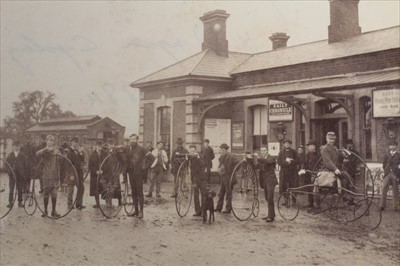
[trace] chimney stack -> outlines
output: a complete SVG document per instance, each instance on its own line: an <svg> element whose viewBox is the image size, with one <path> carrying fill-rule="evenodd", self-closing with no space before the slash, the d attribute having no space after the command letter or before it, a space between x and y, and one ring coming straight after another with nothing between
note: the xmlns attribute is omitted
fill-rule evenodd
<svg viewBox="0 0 400 266"><path fill-rule="evenodd" d="M272 42L273 50L280 49L278 48L283 48L287 47L287 42L290 37L291 36L286 35L286 33L278 32L277 33L273 33L269 38Z"/></svg>
<svg viewBox="0 0 400 266"><path fill-rule="evenodd" d="M358 6L359 0L329 0L330 4L330 24L328 29L329 35L329 43L338 42L357 35L361 34L361 29L359 25Z"/></svg>
<svg viewBox="0 0 400 266"><path fill-rule="evenodd" d="M204 41L202 44L202 50L210 49L220 56L228 56L228 42L226 39L226 21L229 16L225 10L214 10L204 14L200 19L204 25Z"/></svg>

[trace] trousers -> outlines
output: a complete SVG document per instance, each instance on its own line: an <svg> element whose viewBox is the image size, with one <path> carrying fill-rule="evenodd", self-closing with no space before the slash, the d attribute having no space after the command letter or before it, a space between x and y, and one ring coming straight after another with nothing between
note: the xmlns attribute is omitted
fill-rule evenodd
<svg viewBox="0 0 400 266"><path fill-rule="evenodd" d="M393 203L394 209L397 209L399 204L399 191L398 186L399 184L395 175L391 172L390 173L386 175L383 181L382 192L381 198L380 201L380 205L381 209L386 207L386 203L387 195L390 185L392 185L393 193Z"/></svg>
<svg viewBox="0 0 400 266"><path fill-rule="evenodd" d="M231 211L232 209L232 187L230 187L229 177L223 176L221 176L222 181L220 189L218 195L219 196L216 208L216 210L220 211L222 210L225 196L226 194L226 203L225 208L227 211Z"/></svg>
<svg viewBox="0 0 400 266"><path fill-rule="evenodd" d="M130 182L132 194L133 202L136 211L140 210L139 209L139 203L142 205L143 200L144 202L143 185L143 174L135 174L133 168L128 168L129 182ZM141 206L141 211L143 211L143 206Z"/></svg>
<svg viewBox="0 0 400 266"><path fill-rule="evenodd" d="M156 186L156 193L159 193L161 188L161 181L163 177L164 173L164 170L162 166L158 165L155 166L155 167L151 169L150 178L150 183L149 192L152 193L154 189L154 186Z"/></svg>

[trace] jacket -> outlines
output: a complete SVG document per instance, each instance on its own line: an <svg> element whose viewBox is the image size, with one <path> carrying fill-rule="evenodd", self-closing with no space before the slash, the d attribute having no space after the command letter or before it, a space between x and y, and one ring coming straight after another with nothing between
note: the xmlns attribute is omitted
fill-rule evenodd
<svg viewBox="0 0 400 266"><path fill-rule="evenodd" d="M169 160L168 161L168 156L165 150L161 150L162 166L165 171L167 168L167 164ZM158 157L159 151L158 149L154 149L152 152L152 154L155 158L155 159L152 164L150 168L154 168L158 163Z"/></svg>
<svg viewBox="0 0 400 266"><path fill-rule="evenodd" d="M191 159L190 157L191 165L191 170L192 182L195 183L207 181L207 177L205 174L205 164L203 160L201 158L197 157L192 157Z"/></svg>
<svg viewBox="0 0 400 266"><path fill-rule="evenodd" d="M208 168L212 168L212 161L215 157L215 155L213 149L211 147L207 147L202 149L200 155L204 162L206 167Z"/></svg>
<svg viewBox="0 0 400 266"><path fill-rule="evenodd" d="M219 166L218 168L223 181L226 182L230 182L230 178L233 170L234 164L232 155L229 153L224 154L226 155L221 155L219 159Z"/></svg>
<svg viewBox="0 0 400 266"><path fill-rule="evenodd" d="M400 162L400 154L397 150L392 156L390 152L387 152L384 157L383 166L385 176L392 172L398 178L400 178L400 168L399 170Z"/></svg>
<svg viewBox="0 0 400 266"><path fill-rule="evenodd" d="M297 152L293 149L283 149L283 150L279 152L278 157L277 159L278 163L281 167L279 174L280 177L292 178L296 178L298 176L297 165L299 160L297 154ZM285 159L290 158L294 160L289 164Z"/></svg>
<svg viewBox="0 0 400 266"><path fill-rule="evenodd" d="M17 158L15 155L13 150L7 157L6 161L9 163L16 175L15 179L16 178L20 178L21 177L26 178L27 170L27 160L25 155L20 151L19 152ZM10 169L7 174L12 175L12 171Z"/></svg>
<svg viewBox="0 0 400 266"><path fill-rule="evenodd" d="M334 172L338 169L340 170L341 167L342 157L337 147L333 145L325 144L327 145L322 146L321 152L321 156L323 161L323 170Z"/></svg>
<svg viewBox="0 0 400 266"><path fill-rule="evenodd" d="M129 160L128 164L128 168L131 169L133 168L133 172L135 175L139 175L143 174L145 166L145 158L148 151L144 148L138 144L134 144L136 145L130 145L128 150L127 148L128 154L128 160Z"/></svg>
<svg viewBox="0 0 400 266"><path fill-rule="evenodd" d="M173 151L171 159L171 165L172 169L171 170L173 174L177 174L177 173L182 161L182 158L177 154L187 154L189 153L188 150L183 147L178 147Z"/></svg>
<svg viewBox="0 0 400 266"><path fill-rule="evenodd" d="M276 161L275 158L270 155L267 155L267 156L263 158L261 157L257 159L258 161L258 168L260 172L259 177L260 175L260 185L262 188L266 188L265 185L270 186L274 186L278 184L275 172L276 165Z"/></svg>
<svg viewBox="0 0 400 266"><path fill-rule="evenodd" d="M315 166L320 158L320 155L316 152L309 152L305 155L304 164L304 169L307 170L313 171L315 167Z"/></svg>

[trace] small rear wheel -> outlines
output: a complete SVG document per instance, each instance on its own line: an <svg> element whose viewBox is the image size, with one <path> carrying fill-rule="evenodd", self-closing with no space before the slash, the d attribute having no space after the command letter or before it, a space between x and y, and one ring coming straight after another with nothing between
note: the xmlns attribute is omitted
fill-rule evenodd
<svg viewBox="0 0 400 266"><path fill-rule="evenodd" d="M299 212L299 207L297 203L296 202L297 200L295 195L291 192L288 191L284 193L278 198L278 211L281 217L285 220L291 221L295 219L298 216Z"/></svg>
<svg viewBox="0 0 400 266"><path fill-rule="evenodd" d="M358 222L359 227L363 229L363 230L370 231L374 230L379 227L380 224L382 219L382 213L378 205L374 202L373 202L371 198L367 198L358 202L354 208L355 216L360 216L357 222Z"/></svg>
<svg viewBox="0 0 400 266"><path fill-rule="evenodd" d="M27 215L32 216L35 212L37 208L37 204L35 198L31 195L30 195L25 199L24 204L24 209Z"/></svg>

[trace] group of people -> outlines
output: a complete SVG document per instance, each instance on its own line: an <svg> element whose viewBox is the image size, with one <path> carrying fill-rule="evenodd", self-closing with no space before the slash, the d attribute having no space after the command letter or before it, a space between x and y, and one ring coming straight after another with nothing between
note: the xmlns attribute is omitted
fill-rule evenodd
<svg viewBox="0 0 400 266"><path fill-rule="evenodd" d="M178 172L182 162L187 159L191 160L191 175L194 186L194 199L195 211L194 216L201 216L204 196L211 181L212 162L215 156L209 140L205 139L199 152L196 145L190 145L188 151L183 145L183 140L178 138L171 159L164 149L165 143L160 140L154 149L149 145L142 147L138 142L137 134L132 134L121 146L109 147L107 143L99 140L89 157L88 166L90 173L90 195L95 198L94 208L98 208L100 204L99 194L101 185L98 181L98 176L107 178L105 160L108 155L113 152L119 154L117 159L122 166L121 171L125 182L129 181L133 199L134 212L128 215L143 218L144 197L143 184L149 177L150 181L149 190L145 197L152 197L154 189L156 197L160 197L161 182L169 166L174 177L174 185L171 197L176 197L179 186ZM261 147L259 155L255 153L254 164L259 171L259 184L263 190L268 209L267 216L262 218L268 222L273 222L275 218L274 196L275 188L279 184L279 194L285 193L290 188L313 184L312 171L319 170L334 173L342 187L353 190L357 171L358 157L351 140L346 141L346 149L352 153L344 154L335 146L336 137L334 132L328 132L326 136L326 144L318 149L316 141L310 140L307 144L307 152L302 145L296 150L292 148L292 142L288 140L283 140L283 148L276 157L270 155L266 146ZM57 202L57 194L61 184L66 184L68 197L68 208L84 209L83 201L84 187L83 166L85 162L85 151L79 144L78 139L73 138L70 145L64 143L61 148L55 146L55 138L50 135L46 137L46 145L35 150L29 146L22 149L19 141L13 141L13 152L8 155L7 160L15 172L15 179L10 179L10 191L8 207L11 207L14 199L13 191L16 185L18 206L23 208L22 193L29 191L30 178L39 178L44 201L44 216L48 215L49 198L52 203L51 216L60 217L56 210ZM219 146L218 172L220 183L216 212L228 213L232 212L232 189L230 181L233 170L237 162L234 155L229 152L229 146L224 143ZM397 143L391 142L389 146L389 152L385 155L383 166L385 173L380 204L381 211L385 209L387 194L389 186L393 185L394 207L398 209L398 184L400 176L400 154L397 150ZM309 193L308 200L310 211L320 208L318 198ZM76 171L60 164L65 164L56 154L66 156ZM279 183L276 174L276 165L279 165ZM316 170L315 167L318 161L322 161L321 166ZM77 192L75 202L73 198L75 185ZM353 199L349 198L349 204L354 204Z"/></svg>

